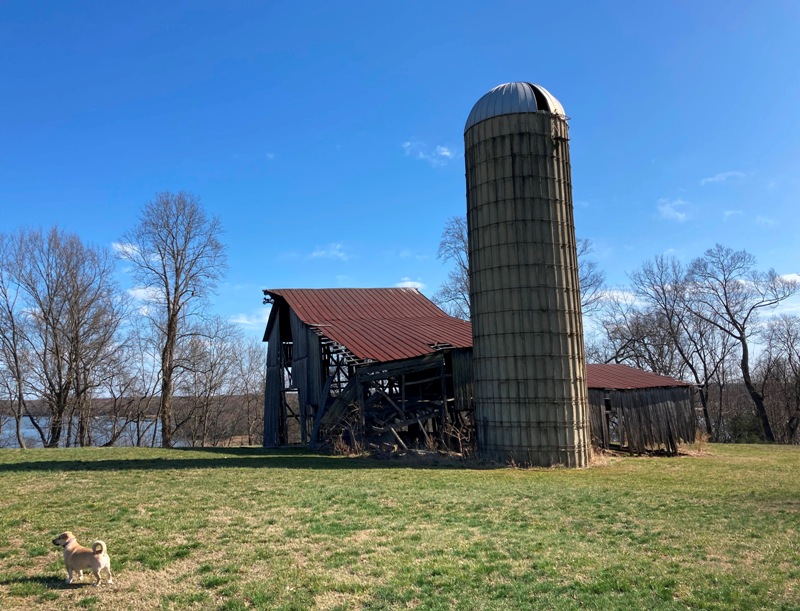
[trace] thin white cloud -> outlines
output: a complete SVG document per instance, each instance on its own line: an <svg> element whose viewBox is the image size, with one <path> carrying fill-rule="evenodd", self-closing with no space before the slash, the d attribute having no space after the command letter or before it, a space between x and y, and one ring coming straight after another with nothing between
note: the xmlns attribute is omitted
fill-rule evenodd
<svg viewBox="0 0 800 611"><path fill-rule="evenodd" d="M159 290L153 287L134 287L127 290L128 295L137 301L148 302L158 301L160 298L160 294Z"/></svg>
<svg viewBox="0 0 800 611"><path fill-rule="evenodd" d="M800 283L800 274L796 273L790 273L788 274L783 274L780 276L783 280Z"/></svg>
<svg viewBox="0 0 800 611"><path fill-rule="evenodd" d="M136 254L137 250L136 246L134 244L128 243L113 242L111 246L113 251L119 255L129 257L132 255Z"/></svg>
<svg viewBox="0 0 800 611"><path fill-rule="evenodd" d="M760 215L756 217L755 222L759 225L765 227L773 227L777 225L777 222L773 219Z"/></svg>
<svg viewBox="0 0 800 611"><path fill-rule="evenodd" d="M632 291L622 288L613 288L600 291L600 299L608 303L613 303L622 304L630 306L640 304L640 302Z"/></svg>
<svg viewBox="0 0 800 611"><path fill-rule="evenodd" d="M243 313L235 314L229 318L229 322L239 325L247 329L263 329L266 325L270 310L265 307L250 314Z"/></svg>
<svg viewBox="0 0 800 611"><path fill-rule="evenodd" d="M673 200L659 199L657 207L662 218L679 222L683 222L688 219L688 214L680 210L689 204L681 198L678 198Z"/></svg>
<svg viewBox="0 0 800 611"><path fill-rule="evenodd" d="M414 252L410 249L404 249L398 253L397 256L402 259L414 259L419 261L426 260L429 258L427 255L422 254L418 254Z"/></svg>
<svg viewBox="0 0 800 611"><path fill-rule="evenodd" d="M705 178L700 181L700 185L703 186L707 184L724 182L732 178L742 178L746 176L745 173L738 171L729 171L723 172L710 177Z"/></svg>
<svg viewBox="0 0 800 611"><path fill-rule="evenodd" d="M735 216L739 216L743 214L744 213L740 210L725 210L723 214L723 221L726 222L731 218Z"/></svg>
<svg viewBox="0 0 800 611"><path fill-rule="evenodd" d="M310 259L338 259L342 261L348 261L352 256L345 252L342 243L332 243L325 247L317 247L309 256Z"/></svg>
<svg viewBox="0 0 800 611"><path fill-rule="evenodd" d="M795 295L781 302L775 309L773 312L773 316L784 315L800 315L800 295ZM796 274L789 274L780 277L790 280L795 280L800 281L800 275Z"/></svg>
<svg viewBox="0 0 800 611"><path fill-rule="evenodd" d="M435 148L435 154L441 157L448 159L452 159L455 157L455 153L449 148L438 144Z"/></svg>
<svg viewBox="0 0 800 611"><path fill-rule="evenodd" d="M418 280L413 280L409 277L403 277L400 282L396 283L394 287L401 288L415 288L421 290L425 288L425 284Z"/></svg>
<svg viewBox="0 0 800 611"><path fill-rule="evenodd" d="M419 160L425 161L433 166L442 166L448 163L457 157L457 153L450 147L442 145L437 145L431 146L419 141L404 141L402 145L405 155Z"/></svg>

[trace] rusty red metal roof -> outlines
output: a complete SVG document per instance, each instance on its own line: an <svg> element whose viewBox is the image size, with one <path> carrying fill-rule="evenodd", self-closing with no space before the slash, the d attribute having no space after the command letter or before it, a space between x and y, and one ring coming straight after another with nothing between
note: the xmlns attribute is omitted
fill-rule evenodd
<svg viewBox="0 0 800 611"><path fill-rule="evenodd" d="M357 358L382 362L409 358L434 353L437 345L447 345L456 348L468 348L472 346L471 323L447 315L417 290L412 288L384 288L380 289L268 289L263 292L274 299L283 299L303 323L313 328L321 335L343 346ZM268 337L275 317L271 314L264 337Z"/></svg>
<svg viewBox="0 0 800 611"><path fill-rule="evenodd" d="M464 349L472 347L471 323L447 315L417 290L412 288L371 288L367 289L267 289L263 292L272 299L283 299L303 323L313 328L321 335L343 346L356 357L380 362L404 359L433 353L440 344ZM587 369L587 384L590 389L634 389L660 387L690 386L685 382L618 364L588 364ZM274 310L270 315L264 338L268 337L275 321Z"/></svg>
<svg viewBox="0 0 800 611"><path fill-rule="evenodd" d="M588 388L599 389L614 389L618 390L663 387L691 386L687 383L670 377L655 374L620 364L588 364L587 369L587 382Z"/></svg>

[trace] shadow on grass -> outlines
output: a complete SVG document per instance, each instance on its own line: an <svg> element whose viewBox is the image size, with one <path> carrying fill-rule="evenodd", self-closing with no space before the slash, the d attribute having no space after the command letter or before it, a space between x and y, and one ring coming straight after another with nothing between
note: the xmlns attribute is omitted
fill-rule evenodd
<svg viewBox="0 0 800 611"><path fill-rule="evenodd" d="M57 459L20 461L0 464L0 472L43 472L149 470L201 469L227 468L321 470L383 469L483 469L502 468L502 465L469 461L452 458L404 458L381 459L366 457L351 458L309 454L307 450L267 450L259 448L196 448L157 450L141 448L143 454L158 452L163 455L138 458L134 456L114 459L102 458L93 453L87 453L82 459L74 456L78 449L61 454L62 450L46 450L62 455ZM137 453L137 448L131 448L128 453Z"/></svg>
<svg viewBox="0 0 800 611"><path fill-rule="evenodd" d="M13 586L41 586L49 590L66 590L92 584L86 583L78 583L68 584L65 579L53 576L8 576L6 577L0 577L0 585Z"/></svg>

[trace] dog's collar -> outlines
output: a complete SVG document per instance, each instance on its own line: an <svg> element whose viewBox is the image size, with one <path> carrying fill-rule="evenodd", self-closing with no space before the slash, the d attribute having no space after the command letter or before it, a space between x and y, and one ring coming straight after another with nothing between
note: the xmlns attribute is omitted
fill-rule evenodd
<svg viewBox="0 0 800 611"><path fill-rule="evenodd" d="M62 545L63 548L67 547L70 543L76 541L76 538L74 537L70 537L72 538L67 539Z"/></svg>

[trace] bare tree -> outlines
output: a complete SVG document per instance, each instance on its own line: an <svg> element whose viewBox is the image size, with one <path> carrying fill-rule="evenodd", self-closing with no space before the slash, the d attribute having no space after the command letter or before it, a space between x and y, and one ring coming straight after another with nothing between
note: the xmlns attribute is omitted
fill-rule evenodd
<svg viewBox="0 0 800 611"><path fill-rule="evenodd" d="M454 216L447 221L440 240L437 255L440 260L451 263L455 266L449 271L447 279L431 299L448 314L466 320L470 318L470 293L468 250L468 230L466 216ZM587 257L593 251L591 241L587 239L578 239L577 248L582 311L585 315L597 311L602 301L605 275L599 268L598 264Z"/></svg>
<svg viewBox="0 0 800 611"><path fill-rule="evenodd" d="M39 230L21 231L7 239L3 265L4 322L8 325L4 331L6 352L18 355L11 361L16 369L19 412L24 409L46 448L70 442L71 414L80 413L79 443L88 442L89 396L96 383L95 374L100 362L110 351L122 314L117 298L119 294L113 280L111 258L105 249L84 245L76 235L53 228L46 233ZM48 409L46 425L28 411L23 399L26 393L43 397ZM26 374L21 373L22 354L25 358Z"/></svg>
<svg viewBox="0 0 800 611"><path fill-rule="evenodd" d="M688 372L697 389L704 417L707 435L713 438L714 434L709 407L709 394L712 383L726 360L730 357L733 345L729 336L695 313L688 300L694 294L687 283L686 271L677 259L660 256L651 261L645 261L639 269L629 275L638 305L650 312L659 323L660 334L664 340L663 344L683 365L671 373L662 372L677 377L685 377Z"/></svg>
<svg viewBox="0 0 800 611"><path fill-rule="evenodd" d="M756 258L744 250L736 251L718 244L690 263L687 277L692 295L689 300L691 311L700 318L729 336L739 344L741 361L740 366L743 381L760 420L766 441L774 442L775 438L761 392L755 386L750 369L750 341L755 331L759 328L761 311L773 308L797 292L798 286L796 282L782 278L772 270L761 272L755 269Z"/></svg>
<svg viewBox="0 0 800 611"><path fill-rule="evenodd" d="M220 240L222 229L220 221L215 217L209 217L196 196L187 192L171 193L165 192L158 195L144 207L137 226L125 236L119 251L121 258L132 264L135 279L147 293L150 319L160 332L161 389L159 411L161 422L161 441L163 447L171 447L174 429L173 416L173 401L176 348L182 334L187 330L192 318L196 317L221 278L226 266L225 246Z"/></svg>
<svg viewBox="0 0 800 611"><path fill-rule="evenodd" d="M175 412L175 430L193 446L215 445L220 439L233 436L236 416L231 397L234 375L234 362L238 356L232 348L240 338L239 329L217 315L199 325L179 354L180 372L176 379L176 386L181 396L181 409Z"/></svg>
<svg viewBox="0 0 800 611"><path fill-rule="evenodd" d="M605 335L604 349L601 362L625 364L661 375L679 378L683 376L685 365L676 346L677 337L671 333L664 315L655 309L642 307L633 293L618 293L606 301L605 316L601 322ZM597 356L593 353L591 362L598 362Z"/></svg>
<svg viewBox="0 0 800 611"><path fill-rule="evenodd" d="M45 427L31 415L30 420L45 447L57 447L61 441L74 378L72 374L67 331L63 322L69 319L67 302L65 298L68 289L69 265L79 257L79 241L77 236L67 235L53 229L46 235L39 231L21 232L12 273L24 296L26 313L30 329L26 338L34 363L31 369L32 392L43 398L49 409L49 422Z"/></svg>
<svg viewBox="0 0 800 611"><path fill-rule="evenodd" d="M577 249L579 281L581 296L581 307L583 315L590 315L598 311L604 300L605 274L599 267L598 263L590 259L589 255L593 252L593 246L591 240L580 237L577 241Z"/></svg>
<svg viewBox="0 0 800 611"><path fill-rule="evenodd" d="M24 316L22 312L22 301L19 287L11 273L16 263L16 241L14 236L0 234L0 368L2 372L2 385L5 391L15 424L15 435L20 448L26 447L22 432L22 419L25 413L25 388L26 372Z"/></svg>
<svg viewBox="0 0 800 611"><path fill-rule="evenodd" d="M79 446L92 445L93 399L96 389L102 385L100 372L117 365L117 336L120 325L126 313L127 301L112 280L114 261L109 251L102 249L84 248L83 263L75 266L69 281L70 288L66 297L69 305L66 323L68 333L73 380L74 411L77 415L77 429L75 438Z"/></svg>
<svg viewBox="0 0 800 611"><path fill-rule="evenodd" d="M765 347L757 367L758 376L762 381L762 391L769 400L769 405L772 409L774 427L778 433L780 440L786 443L796 443L800 424L800 317L788 315L782 315L769 321L765 335Z"/></svg>
<svg viewBox="0 0 800 611"><path fill-rule="evenodd" d="M160 387L160 368L157 362L157 344L153 327L143 323L143 316L131 311L128 316L124 335L114 351L113 358L106 361L100 372L102 387L105 427L103 446L110 446L120 441L134 446L155 445L157 429L155 417L157 407L155 399Z"/></svg>
<svg viewBox="0 0 800 611"><path fill-rule="evenodd" d="M266 356L263 342L254 338L237 340L231 348L236 357L234 361L234 393L242 397L242 403L246 420L247 441L248 445L260 444L263 433L264 380L266 361Z"/></svg>
<svg viewBox="0 0 800 611"><path fill-rule="evenodd" d="M448 273L448 277L433 297L433 301L446 312L452 316L466 320L470 318L469 274L468 253L468 233L466 216L454 216L447 221L440 240L437 256L441 261L450 262L455 266Z"/></svg>

